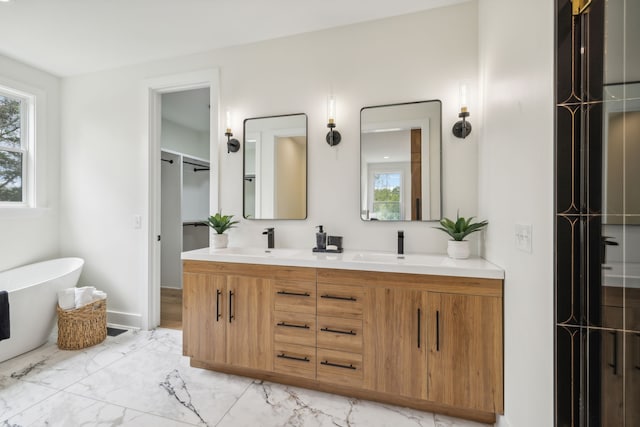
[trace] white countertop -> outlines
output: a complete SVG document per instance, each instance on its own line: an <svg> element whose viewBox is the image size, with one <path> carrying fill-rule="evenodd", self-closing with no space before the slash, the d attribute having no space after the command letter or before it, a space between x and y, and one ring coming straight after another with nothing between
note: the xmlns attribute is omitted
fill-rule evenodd
<svg viewBox="0 0 640 427"><path fill-rule="evenodd" d="M389 272L498 279L504 279L504 270L481 258L475 257L464 260L452 259L445 255L433 254L406 254L400 257L394 253L365 251L346 250L342 253L314 253L309 249L288 249L236 248L230 247L223 249L203 248L182 253L182 260L189 260L255 264L338 269Z"/></svg>

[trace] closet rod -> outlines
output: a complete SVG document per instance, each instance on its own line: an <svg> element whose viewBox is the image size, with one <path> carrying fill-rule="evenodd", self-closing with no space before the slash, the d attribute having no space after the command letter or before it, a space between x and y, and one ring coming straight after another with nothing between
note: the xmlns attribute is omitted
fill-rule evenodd
<svg viewBox="0 0 640 427"><path fill-rule="evenodd" d="M184 160L183 159L183 163L189 164L190 165L202 167L207 167L204 165L199 163L195 163Z"/></svg>
<svg viewBox="0 0 640 427"><path fill-rule="evenodd" d="M192 226L196 227L201 226L205 226L209 225L205 222L183 222L182 226Z"/></svg>

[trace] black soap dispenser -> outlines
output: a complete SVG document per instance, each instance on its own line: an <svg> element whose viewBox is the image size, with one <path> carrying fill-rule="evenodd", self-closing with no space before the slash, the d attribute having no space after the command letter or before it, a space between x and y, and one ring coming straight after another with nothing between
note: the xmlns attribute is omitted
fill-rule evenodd
<svg viewBox="0 0 640 427"><path fill-rule="evenodd" d="M326 249L327 234L323 231L323 227L324 226L320 225L315 228L318 228L318 232L316 234L316 249L319 251L325 251Z"/></svg>

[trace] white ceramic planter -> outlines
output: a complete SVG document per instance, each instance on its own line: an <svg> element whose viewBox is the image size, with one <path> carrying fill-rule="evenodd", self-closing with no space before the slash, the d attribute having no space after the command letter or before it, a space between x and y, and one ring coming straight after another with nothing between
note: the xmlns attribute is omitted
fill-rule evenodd
<svg viewBox="0 0 640 427"><path fill-rule="evenodd" d="M469 257L470 253L470 242L465 240L459 241L449 240L448 245L447 252L449 256L454 259L465 259Z"/></svg>
<svg viewBox="0 0 640 427"><path fill-rule="evenodd" d="M228 235L223 233L223 234L214 233L212 239L213 247L216 249L226 248L228 245Z"/></svg>

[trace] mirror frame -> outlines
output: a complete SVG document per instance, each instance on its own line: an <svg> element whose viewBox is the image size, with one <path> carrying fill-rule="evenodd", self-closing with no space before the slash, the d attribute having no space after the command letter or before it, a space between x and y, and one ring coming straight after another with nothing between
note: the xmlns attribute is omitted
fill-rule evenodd
<svg viewBox="0 0 640 427"><path fill-rule="evenodd" d="M387 223L410 222L424 223L425 222L438 222L443 216L443 144L442 121L442 101L439 99L429 99L431 100L414 101L398 103L375 105L362 107L360 110L360 170L359 177L360 195L358 203L359 213L359 217L363 222L372 223L380 222ZM440 203L439 218L426 220L408 220L404 219L396 220L386 220L380 221L364 219L362 215L362 202L363 198L362 187L362 151L363 147L362 140L362 114L365 109L376 108L410 105L415 104L435 102L439 105L440 120L438 125L440 135L439 142L440 146L439 153L439 173L438 173L440 184L439 205Z"/></svg>
<svg viewBox="0 0 640 427"><path fill-rule="evenodd" d="M263 116L247 118L243 121L243 136L242 179L242 198L243 204L242 213L243 219L248 220L257 221L264 220L268 221L279 220L306 220L308 217L308 210L309 200L308 191L309 169L308 165L309 161L308 149L309 147L308 140L309 136L308 127L308 117L306 113L301 112L299 113L283 114L279 115ZM251 120L290 117L292 116L303 116L305 121L305 146L306 150L305 155L305 208L304 217L298 218L253 218L245 216L246 208L245 186L246 166L246 131L247 121Z"/></svg>

